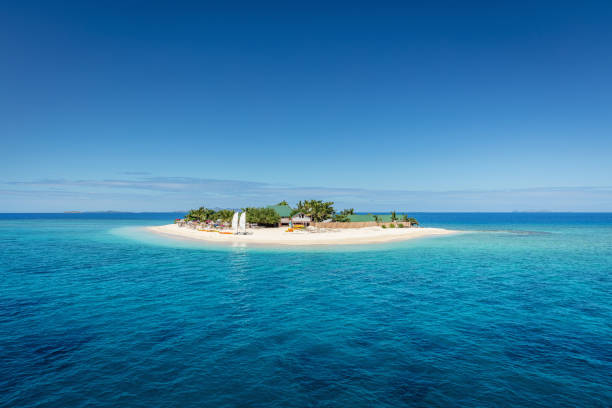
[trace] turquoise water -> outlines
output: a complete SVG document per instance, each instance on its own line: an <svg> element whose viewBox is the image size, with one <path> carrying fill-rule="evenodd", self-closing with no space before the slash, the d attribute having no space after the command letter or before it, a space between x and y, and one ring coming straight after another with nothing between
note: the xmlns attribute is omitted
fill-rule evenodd
<svg viewBox="0 0 612 408"><path fill-rule="evenodd" d="M417 214L425 225L471 230L469 234L366 246L294 249L213 246L185 241L170 241L145 233L140 226L165 224L175 217L171 214L64 214L58 215L0 215L0 407L77 407L82 406L163 407L242 406L256 407L433 406L611 406L612 394L612 214Z"/></svg>

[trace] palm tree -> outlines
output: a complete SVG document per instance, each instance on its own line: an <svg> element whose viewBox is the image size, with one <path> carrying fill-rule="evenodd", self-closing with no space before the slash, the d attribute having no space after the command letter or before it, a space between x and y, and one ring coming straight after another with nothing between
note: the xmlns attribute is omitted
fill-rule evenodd
<svg viewBox="0 0 612 408"><path fill-rule="evenodd" d="M397 219L396 211L392 211L391 214L391 221L393 222L397 221L398 217Z"/></svg>
<svg viewBox="0 0 612 408"><path fill-rule="evenodd" d="M213 214L211 217L214 217L215 221L219 219L226 222L231 222L234 212L233 210L226 209L222 209Z"/></svg>
<svg viewBox="0 0 612 408"><path fill-rule="evenodd" d="M350 222L350 217L348 216L354 214L354 210L355 209L351 208L349 209L345 209L333 215L332 219L336 222Z"/></svg>
<svg viewBox="0 0 612 408"><path fill-rule="evenodd" d="M195 209L190 210L186 216L185 215L185 220L190 221L204 221L209 211L212 211L202 206L201 208Z"/></svg>
<svg viewBox="0 0 612 408"><path fill-rule="evenodd" d="M329 218L333 215L334 211L333 206L333 202L323 202L319 200L311 200L311 209L312 207L311 217L315 222L319 222Z"/></svg>
<svg viewBox="0 0 612 408"><path fill-rule="evenodd" d="M335 212L333 206L334 202L324 202L320 200L305 200L304 202L300 201L297 205L296 209L292 210L291 216L300 213L310 216L313 222L319 222L331 218Z"/></svg>

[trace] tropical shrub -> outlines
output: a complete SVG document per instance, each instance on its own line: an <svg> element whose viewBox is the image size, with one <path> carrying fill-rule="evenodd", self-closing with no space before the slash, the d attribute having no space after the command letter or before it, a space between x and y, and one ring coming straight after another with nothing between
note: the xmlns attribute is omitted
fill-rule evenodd
<svg viewBox="0 0 612 408"><path fill-rule="evenodd" d="M340 212L335 214L331 217L334 222L350 222L350 217L348 216L354 214L354 210L355 209L351 208L349 209L345 209Z"/></svg>
<svg viewBox="0 0 612 408"><path fill-rule="evenodd" d="M277 212L270 208L249 207L242 210L246 212L246 221L249 223L257 223L258 225L269 226L277 226L280 222L280 217Z"/></svg>
<svg viewBox="0 0 612 408"><path fill-rule="evenodd" d="M388 228L386 226L386 225L385 226L384 224L380 226L384 229Z"/></svg>
<svg viewBox="0 0 612 408"><path fill-rule="evenodd" d="M223 209L214 213L212 217L212 220L217 221L217 220L221 220L225 222L231 222L234 212L235 211L227 209Z"/></svg>
<svg viewBox="0 0 612 408"><path fill-rule="evenodd" d="M396 228L395 224L393 223L392 222L389 226L389 228Z"/></svg>
<svg viewBox="0 0 612 408"><path fill-rule="evenodd" d="M215 211L202 206L197 209L191 209L185 217L185 221L198 221L202 222L213 218Z"/></svg>
<svg viewBox="0 0 612 408"><path fill-rule="evenodd" d="M230 222L235 211L227 209L222 209L217 211L203 207L201 207L197 209L191 209L185 217L185 221L195 221L204 222L209 220L214 221L220 220L226 222Z"/></svg>
<svg viewBox="0 0 612 408"><path fill-rule="evenodd" d="M402 223L398 223L398 228L404 228L404 224Z"/></svg>

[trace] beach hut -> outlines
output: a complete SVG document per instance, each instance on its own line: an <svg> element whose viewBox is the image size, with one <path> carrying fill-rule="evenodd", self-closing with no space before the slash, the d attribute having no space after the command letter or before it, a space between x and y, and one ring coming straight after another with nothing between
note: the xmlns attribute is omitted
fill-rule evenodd
<svg viewBox="0 0 612 408"><path fill-rule="evenodd" d="M273 209L280 217L279 227L286 226L291 226L292 224L308 226L311 222L311 217L302 213L297 213L292 216L291 214L293 210L290 206L286 205L272 205L267 207Z"/></svg>

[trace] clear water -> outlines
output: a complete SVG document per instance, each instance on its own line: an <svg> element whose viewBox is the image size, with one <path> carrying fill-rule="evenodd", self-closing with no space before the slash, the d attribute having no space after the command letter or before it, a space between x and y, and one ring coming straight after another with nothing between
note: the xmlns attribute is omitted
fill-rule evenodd
<svg viewBox="0 0 612 408"><path fill-rule="evenodd" d="M171 241L147 234L140 226L165 224L176 216L169 214L0 215L0 407L118 407L175 407L430 406L611 406L612 395L612 214L417 214L425 225L472 230L469 234L366 246L275 250L267 248L213 246L185 241Z"/></svg>

